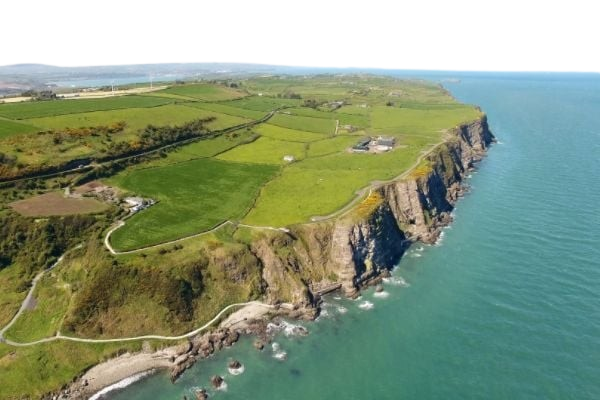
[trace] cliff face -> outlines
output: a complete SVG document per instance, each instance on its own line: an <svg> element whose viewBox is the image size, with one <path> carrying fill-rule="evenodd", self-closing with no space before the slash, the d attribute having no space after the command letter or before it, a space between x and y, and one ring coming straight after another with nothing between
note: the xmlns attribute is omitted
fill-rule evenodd
<svg viewBox="0 0 600 400"><path fill-rule="evenodd" d="M340 282L346 295L353 296L358 287L395 264L411 242L418 241L433 243L439 236L440 228L451 221L450 212L462 191L461 184L466 172L482 157L494 138L488 128L487 120L484 115L481 119L460 126L447 133L447 140L426 156L420 167L405 178L385 184L373 190L366 200L354 210L335 220L297 226L288 233L274 233L267 235L252 245L253 253L262 263L269 301L290 301L305 306L312 303L314 295Z"/></svg>

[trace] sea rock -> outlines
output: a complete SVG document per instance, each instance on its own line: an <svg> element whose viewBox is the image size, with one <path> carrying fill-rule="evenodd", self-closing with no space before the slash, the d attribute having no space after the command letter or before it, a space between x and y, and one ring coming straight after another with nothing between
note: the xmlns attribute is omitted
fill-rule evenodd
<svg viewBox="0 0 600 400"><path fill-rule="evenodd" d="M228 363L228 368L231 369L238 369L242 367L242 364L237 360L233 360Z"/></svg>
<svg viewBox="0 0 600 400"><path fill-rule="evenodd" d="M229 347L231 346L238 341L240 336L238 332L236 331L229 331L228 335L224 338L223 343L224 341L225 346Z"/></svg>
<svg viewBox="0 0 600 400"><path fill-rule="evenodd" d="M381 285L377 285L375 289L375 292L380 293L384 291L384 287Z"/></svg>
<svg viewBox="0 0 600 400"><path fill-rule="evenodd" d="M197 400L205 400L209 397L205 389L198 389L194 392L196 399Z"/></svg>
<svg viewBox="0 0 600 400"><path fill-rule="evenodd" d="M263 350L265 346L265 345L264 341L260 340L261 339L256 339L253 344L256 349L259 350Z"/></svg>
<svg viewBox="0 0 600 400"><path fill-rule="evenodd" d="M210 380L211 384L215 389L219 389L223 384L224 383L224 379L221 376L217 375L213 375Z"/></svg>

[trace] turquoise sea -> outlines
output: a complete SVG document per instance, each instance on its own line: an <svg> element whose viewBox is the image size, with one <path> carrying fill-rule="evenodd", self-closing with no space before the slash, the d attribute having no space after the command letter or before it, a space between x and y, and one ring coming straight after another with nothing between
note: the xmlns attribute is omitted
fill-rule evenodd
<svg viewBox="0 0 600 400"><path fill-rule="evenodd" d="M461 101L480 105L488 114L490 126L499 141L468 180L471 190L455 209L455 221L436 246L413 245L395 269L394 280L385 284L386 297L377 297L368 289L358 301L329 297L326 301L326 314L313 323L303 323L312 333L304 338L280 336L276 339L288 360L277 361L271 348L259 353L248 339L194 366L173 386L165 373L153 375L109 396L112 400L172 399L193 398L192 387L208 387L211 374L225 375L228 390L210 394L212 399L537 399L600 399L600 75L538 74L463 74L459 75L460 83L443 83ZM227 374L226 363L232 357L245 364L245 372L237 377ZM373 304L371 309L360 308L367 301Z"/></svg>

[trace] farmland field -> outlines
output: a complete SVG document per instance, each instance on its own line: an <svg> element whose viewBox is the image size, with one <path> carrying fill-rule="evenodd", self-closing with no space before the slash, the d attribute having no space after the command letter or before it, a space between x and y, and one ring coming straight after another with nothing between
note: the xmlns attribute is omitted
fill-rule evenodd
<svg viewBox="0 0 600 400"><path fill-rule="evenodd" d="M60 130L69 127L80 127L113 124L123 120L127 123L126 132L132 132L143 128L150 124L158 126L182 124L189 121L213 116L217 119L208 125L210 129L220 129L248 122L248 119L233 116L184 106L171 104L152 108L134 108L64 115L55 117L37 118L28 120L29 123L48 129Z"/></svg>
<svg viewBox="0 0 600 400"><path fill-rule="evenodd" d="M306 142L310 142L323 139L329 136L323 134L292 129L290 129L266 123L255 128L255 131L263 136L286 141Z"/></svg>
<svg viewBox="0 0 600 400"><path fill-rule="evenodd" d="M217 112L223 114L231 115L255 120L258 120L264 117L267 113L267 111L259 111L230 106L227 102L218 103L196 102L183 103L188 106L199 108L204 110Z"/></svg>
<svg viewBox="0 0 600 400"><path fill-rule="evenodd" d="M241 98L247 96L244 92L231 88L220 85L206 84L193 84L191 85L186 85L174 86L155 93L159 94L163 93L176 95L196 99L202 101L216 101L229 100Z"/></svg>
<svg viewBox="0 0 600 400"><path fill-rule="evenodd" d="M213 157L217 155L242 144L251 142L258 137L253 132L246 130L242 130L226 135L222 135L215 138L200 140L184 146L179 147L168 153L165 157L134 167L140 169L166 165L195 159Z"/></svg>
<svg viewBox="0 0 600 400"><path fill-rule="evenodd" d="M301 100L293 99L285 99L262 96L253 96L228 102L227 105L238 108L267 112L281 107L298 106L301 104Z"/></svg>
<svg viewBox="0 0 600 400"><path fill-rule="evenodd" d="M136 108L154 107L174 102L173 100L142 96L119 96L94 99L86 99L64 100L27 102L18 103L0 104L0 116L12 119L26 119L96 111Z"/></svg>
<svg viewBox="0 0 600 400"><path fill-rule="evenodd" d="M307 157L316 157L336 153L344 152L349 148L356 144L359 138L355 136L347 136L339 136L328 138L310 143L308 150Z"/></svg>
<svg viewBox="0 0 600 400"><path fill-rule="evenodd" d="M321 118L307 117L283 114L277 114L268 122L271 124L291 129L333 135L335 130L335 121Z"/></svg>
<svg viewBox="0 0 600 400"><path fill-rule="evenodd" d="M15 202L10 204L13 209L24 216L36 217L49 216L56 216L78 214L98 213L104 211L109 207L106 204L91 198L65 198L60 192L51 192Z"/></svg>
<svg viewBox="0 0 600 400"><path fill-rule="evenodd" d="M226 305L261 298L266 292L260 258L247 250L258 239L278 239L263 228L307 223L315 217L337 218L345 206L365 197L372 184L410 174L414 166L429 167L422 158L447 138L446 131L482 116L478 108L458 103L436 84L365 75L321 75L317 76L275 76L225 79L218 83L179 84L144 95L87 100L59 100L0 105L0 178L7 180L0 189L0 220L4 237L0 265L0 326L7 323L19 308L33 277L64 253L65 260L38 282L34 303L4 335L16 341L38 340L57 333L90 338L129 337L144 334L179 335L209 320ZM117 350L139 350L141 343L102 345L56 342L20 348L0 344L0 398L37 398L50 391L56 392L92 365ZM132 215L123 205L125 195L155 199L157 203ZM369 152L355 153L351 148L361 140L377 141L379 135L395 138L394 148L371 145ZM88 181L86 198L64 198L64 187L75 187ZM141 250L125 254L111 254L104 246L105 233L118 221L126 221L108 237L115 251ZM287 302L296 290L284 282L280 289L268 283ZM302 270L289 278L302 280L318 271ZM39 177L55 168L64 173L56 177ZM216 117L205 125L195 120ZM116 190L93 184L102 181ZM65 219L62 215L91 213ZM234 222L210 231L227 220ZM254 123L269 114L269 120Z"/></svg>
<svg viewBox="0 0 600 400"><path fill-rule="evenodd" d="M287 163L283 159L284 156L289 155L293 156L297 161L305 158L306 145L304 143L288 142L281 140L272 139L267 137L262 137L251 143L238 146L224 153L220 154L217 158L223 160L248 163L269 164L273 164L278 165Z"/></svg>
<svg viewBox="0 0 600 400"><path fill-rule="evenodd" d="M158 200L159 203L135 215L127 221L126 225L114 232L111 238L114 246L120 250L132 249L174 239L207 230L228 219L241 218L245 213L258 193L258 189L279 169L275 166L242 164L210 159L199 159L167 166L133 171L126 171L110 179L110 183L129 192Z"/></svg>
<svg viewBox="0 0 600 400"><path fill-rule="evenodd" d="M40 129L34 126L18 122L2 119L0 119L0 139L7 138L11 136L39 131Z"/></svg>
<svg viewBox="0 0 600 400"><path fill-rule="evenodd" d="M430 135L438 133L442 130L452 128L463 122L473 120L481 113L472 107L466 106L444 109L433 109L429 110L388 107L379 106L373 108L371 116L373 130L378 133L391 134L403 133L412 134Z"/></svg>

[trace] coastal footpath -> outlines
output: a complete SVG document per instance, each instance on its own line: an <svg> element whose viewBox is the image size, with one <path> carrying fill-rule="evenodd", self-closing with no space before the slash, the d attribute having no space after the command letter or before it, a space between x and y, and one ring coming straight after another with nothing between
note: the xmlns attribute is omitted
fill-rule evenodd
<svg viewBox="0 0 600 400"><path fill-rule="evenodd" d="M320 295L340 287L345 296L356 297L361 287L379 282L389 272L412 242L435 243L442 228L451 222L451 213L456 202L465 190L462 181L484 155L494 138L488 127L486 115L478 119L447 131L444 141L425 156L421 163L409 173L393 181L373 185L368 196L347 212L336 218L292 226L286 231L272 230L261 232L236 258L251 258L260 263L265 287L264 302L277 308L280 312L255 312L242 308L238 323L222 323L218 329L190 339L188 343L154 353L129 354L98 365L77 380L67 389L52 395L64 399L84 399L100 390L130 376L154 369L169 368L173 379L198 360L208 356L222 347L232 345L241 334L255 334L265 341L266 320L278 315L294 318L312 319L317 315Z"/></svg>

